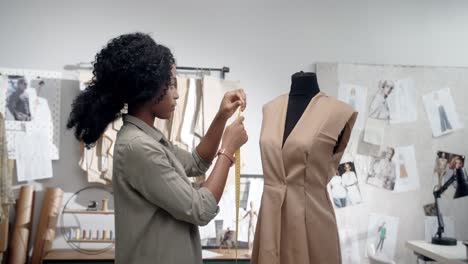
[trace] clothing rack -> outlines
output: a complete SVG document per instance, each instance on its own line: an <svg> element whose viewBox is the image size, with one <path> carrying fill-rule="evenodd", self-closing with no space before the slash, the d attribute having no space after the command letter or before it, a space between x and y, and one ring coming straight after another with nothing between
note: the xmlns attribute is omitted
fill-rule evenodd
<svg viewBox="0 0 468 264"><path fill-rule="evenodd" d="M221 68L213 68L197 67L193 67L177 66L176 68L177 70L192 71L217 71L221 72L221 76L224 80L225 78L225 73L229 73L231 68L224 66Z"/></svg>
<svg viewBox="0 0 468 264"><path fill-rule="evenodd" d="M198 67L197 67L177 66L176 68L177 70L190 71L217 71L221 72L221 76L224 80L225 74L230 72L230 68L225 66L221 68ZM74 70L85 69L92 70L93 68L91 63L85 62L81 62L74 65L67 65L63 68L66 70Z"/></svg>

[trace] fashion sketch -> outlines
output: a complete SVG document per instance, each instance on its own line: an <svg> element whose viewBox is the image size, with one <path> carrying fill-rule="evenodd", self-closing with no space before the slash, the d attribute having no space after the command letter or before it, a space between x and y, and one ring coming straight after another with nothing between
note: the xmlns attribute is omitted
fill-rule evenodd
<svg viewBox="0 0 468 264"><path fill-rule="evenodd" d="M379 82L378 89L371 103L369 110L369 117L372 118L382 120L390 120L390 109L388 104L387 99L392 92L395 86L394 82L389 80L384 80Z"/></svg>
<svg viewBox="0 0 468 264"><path fill-rule="evenodd" d="M387 229L385 225L387 223L383 222L378 228L377 233L378 231L378 235L379 241L377 245L376 250L381 252L383 249L384 242L386 238L386 235Z"/></svg>
<svg viewBox="0 0 468 264"><path fill-rule="evenodd" d="M367 179L367 183L389 190L393 190L395 186L396 176L396 167L392 159L393 159L395 152L395 148L387 147L382 153L380 159L374 159L371 164L370 170Z"/></svg>
<svg viewBox="0 0 468 264"><path fill-rule="evenodd" d="M382 259L393 260L395 255L397 240L398 232L399 218L392 216L376 214L377 213L370 213L369 218L367 233L367 239L366 248L373 247L376 249L375 256Z"/></svg>
<svg viewBox="0 0 468 264"><path fill-rule="evenodd" d="M434 91L423 96L423 100L425 108L431 127L433 136L436 137L442 136L448 134L464 127L462 123L456 110L455 104L451 94L449 88L445 88L440 90Z"/></svg>
<svg viewBox="0 0 468 264"><path fill-rule="evenodd" d="M445 108L441 103L439 99L439 95L436 91L434 94L433 100L435 105L438 110L439 117L440 123L440 128L442 133L446 132L448 130L452 130L452 126L447 116L447 114Z"/></svg>

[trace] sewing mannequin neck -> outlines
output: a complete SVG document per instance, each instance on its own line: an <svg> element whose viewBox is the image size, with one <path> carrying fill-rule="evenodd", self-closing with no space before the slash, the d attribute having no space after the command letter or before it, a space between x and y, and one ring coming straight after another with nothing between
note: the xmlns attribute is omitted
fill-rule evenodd
<svg viewBox="0 0 468 264"><path fill-rule="evenodd" d="M319 86L317 80L316 73L306 72L301 71L296 73L291 76L291 87L290 91L289 96L304 96L309 98L309 99L316 95L316 94L320 92Z"/></svg>
<svg viewBox="0 0 468 264"><path fill-rule="evenodd" d="M283 136L283 146L286 141L295 126L306 109L309 103L314 96L320 92L319 86L317 80L316 73L305 73L301 71L296 73L291 76L291 89L289 95L287 111L285 123L285 128Z"/></svg>

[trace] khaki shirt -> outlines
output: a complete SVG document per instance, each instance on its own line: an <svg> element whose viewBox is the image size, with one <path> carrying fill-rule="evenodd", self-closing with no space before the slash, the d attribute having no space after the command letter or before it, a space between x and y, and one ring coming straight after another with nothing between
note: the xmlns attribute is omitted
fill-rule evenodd
<svg viewBox="0 0 468 264"><path fill-rule="evenodd" d="M193 187L187 176L198 176L205 173L210 164L202 160L196 152L190 153L170 144L160 131L148 125L137 118L127 115L124 119L124 125L117 136L114 152L114 159L113 184L115 209L116 246L115 255L117 264L130 264L163 263L180 264L202 263L200 236L198 226L204 226L217 215L218 209L217 203L212 194L207 188L197 188Z"/></svg>

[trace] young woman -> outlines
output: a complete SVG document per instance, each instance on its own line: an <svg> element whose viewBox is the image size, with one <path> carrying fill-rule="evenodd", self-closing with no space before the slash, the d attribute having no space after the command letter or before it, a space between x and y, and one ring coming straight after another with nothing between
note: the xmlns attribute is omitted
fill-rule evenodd
<svg viewBox="0 0 468 264"><path fill-rule="evenodd" d="M154 41L150 36L140 33L134 33L120 36L110 41L96 56L93 72L94 76L90 84L74 101L67 127L74 128L76 138L88 145L94 144L109 124L117 118L125 104L128 106L128 114L123 116L124 124L117 136L114 152L113 183L115 211L116 245L115 253L116 263L202 263L200 240L198 226L205 225L216 216L218 209L217 204L223 192L229 168L234 162L233 152L247 142L247 135L243 125L243 117L239 118L225 129L226 122L240 106L242 110L246 108L246 94L241 90L225 93L217 114L206 134L194 151L190 153L173 146L153 125L155 118L169 119L176 106L178 96L175 72L175 60L170 50ZM187 177L200 175L206 172L216 154L220 155L208 179L199 187L193 187ZM217 151L222 139L221 149Z"/></svg>

